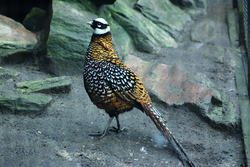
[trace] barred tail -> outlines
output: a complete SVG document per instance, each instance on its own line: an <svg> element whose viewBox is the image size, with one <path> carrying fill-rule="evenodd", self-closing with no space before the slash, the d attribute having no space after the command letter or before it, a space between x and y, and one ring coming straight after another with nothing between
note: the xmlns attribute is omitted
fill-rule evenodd
<svg viewBox="0 0 250 167"><path fill-rule="evenodd" d="M178 153L179 157L182 161L184 164L183 156L183 154L185 158L186 156L186 161L188 162L191 167L195 167L195 166L188 154L187 154L185 150L175 137L174 137L170 131L167 127L165 121L165 120L161 115L159 111L154 107L152 103L150 103L146 104L141 102L141 104L147 115L150 116L150 117L157 127L159 131L163 134L172 145L177 153Z"/></svg>

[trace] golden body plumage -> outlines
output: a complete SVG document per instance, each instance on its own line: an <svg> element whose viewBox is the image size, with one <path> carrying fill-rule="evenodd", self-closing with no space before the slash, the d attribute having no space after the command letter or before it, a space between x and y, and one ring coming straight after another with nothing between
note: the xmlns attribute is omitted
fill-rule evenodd
<svg viewBox="0 0 250 167"><path fill-rule="evenodd" d="M86 55L84 74L85 81L85 87L93 103L99 108L104 109L110 116L114 116L119 113L131 110L134 106L140 109L142 109L139 103L141 102L146 103L151 103L150 97L149 97L145 87L135 73L127 67L117 55L114 50L111 35L112 34L108 33L100 36L93 35ZM91 82L98 82L99 84L91 84ZM100 71L104 71L101 74Z"/></svg>

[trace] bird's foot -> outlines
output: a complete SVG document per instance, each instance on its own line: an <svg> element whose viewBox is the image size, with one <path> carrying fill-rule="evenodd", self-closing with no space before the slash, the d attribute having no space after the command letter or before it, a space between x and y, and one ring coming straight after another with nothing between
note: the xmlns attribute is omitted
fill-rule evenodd
<svg viewBox="0 0 250 167"><path fill-rule="evenodd" d="M91 136L100 136L100 140L101 139L108 134L109 131L117 132L118 133L122 132L125 128L126 127L121 128L111 127L107 129L106 129L101 133L97 132L99 133L92 133L88 135Z"/></svg>
<svg viewBox="0 0 250 167"><path fill-rule="evenodd" d="M126 127L121 128L117 128L113 126L113 127L108 130L119 133L123 131L125 128Z"/></svg>
<svg viewBox="0 0 250 167"><path fill-rule="evenodd" d="M107 132L108 134L108 129L106 129L102 132L94 133L89 134L89 136L100 136L100 140L101 139L105 136L106 136Z"/></svg>

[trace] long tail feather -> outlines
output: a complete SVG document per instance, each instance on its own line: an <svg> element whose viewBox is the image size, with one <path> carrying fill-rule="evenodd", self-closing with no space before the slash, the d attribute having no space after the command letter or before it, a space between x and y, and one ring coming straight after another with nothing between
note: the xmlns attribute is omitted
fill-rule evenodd
<svg viewBox="0 0 250 167"><path fill-rule="evenodd" d="M195 166L188 154L187 154L185 150L175 137L173 135L167 127L165 122L166 122L164 118L163 118L158 110L150 103L146 104L141 102L141 104L146 113L153 121L157 127L159 131L163 134L172 145L182 161L184 162L183 158L183 154L184 156L191 167L195 167Z"/></svg>

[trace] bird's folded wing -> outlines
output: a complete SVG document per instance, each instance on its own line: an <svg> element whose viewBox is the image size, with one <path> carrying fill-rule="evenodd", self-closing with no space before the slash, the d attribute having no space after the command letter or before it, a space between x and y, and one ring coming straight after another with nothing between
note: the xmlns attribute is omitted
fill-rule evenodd
<svg viewBox="0 0 250 167"><path fill-rule="evenodd" d="M107 67L109 67L105 69L110 69L105 71L105 76L107 83L111 86L113 90L119 97L123 99L127 102L133 104L137 103L135 102L140 102L149 98L146 89L135 73L125 66L123 62L118 58L115 59L117 60L111 60L110 62L106 62Z"/></svg>

